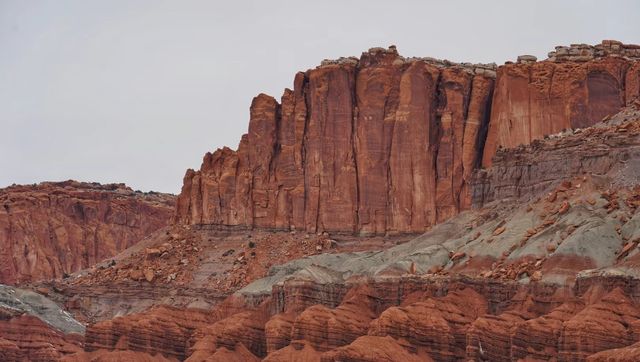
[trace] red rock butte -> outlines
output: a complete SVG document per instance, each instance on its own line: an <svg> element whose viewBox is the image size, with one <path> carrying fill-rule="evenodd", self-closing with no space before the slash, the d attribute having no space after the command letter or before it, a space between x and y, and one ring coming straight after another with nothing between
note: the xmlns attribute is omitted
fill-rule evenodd
<svg viewBox="0 0 640 362"><path fill-rule="evenodd" d="M471 206L470 183L474 169L491 166L493 156L499 148L517 146L569 128L587 128L631 103L640 95L640 46L607 40L596 46L581 44L557 47L544 62L526 55L504 65L456 63L428 58L403 58L394 47L371 49L360 56L323 61L319 67L295 74L293 90L286 88L280 102L265 94L257 95L251 104L248 134L243 135L236 152L226 147L206 154L199 171L187 170L177 205L176 221L183 224L232 226L240 228L295 229L311 232L325 231L364 234L388 234L419 233Z"/></svg>

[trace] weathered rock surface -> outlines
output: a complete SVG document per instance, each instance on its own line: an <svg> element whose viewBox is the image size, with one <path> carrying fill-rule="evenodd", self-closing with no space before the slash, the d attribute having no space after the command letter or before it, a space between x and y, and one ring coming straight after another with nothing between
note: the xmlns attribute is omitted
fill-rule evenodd
<svg viewBox="0 0 640 362"><path fill-rule="evenodd" d="M486 204L480 212L465 213L437 226L421 237L384 251L312 256L273 269L267 278L255 282L238 292L251 300L262 294L272 304L271 313L278 313L265 326L271 325L264 339L272 341L268 358L275 360L293 359L303 351L314 359L393 360L392 354L422 353L435 360L580 360L610 348L619 348L606 353L634 354L632 345L639 339L639 305L631 299L640 295L640 276L635 231L640 196L635 175L640 168L628 157L613 157L604 168L599 162L583 164L584 177L573 173L552 175L545 187L533 190L523 204L519 194L502 194L502 200L515 200L513 208L501 203ZM578 133L544 141L539 147L527 150L542 162L559 160L552 148L581 147L597 144L617 145L617 154L632 154L640 131L637 121L619 120L614 117L611 122ZM526 162L521 150L505 151L504 156ZM387 342L367 340L385 336Z"/></svg>
<svg viewBox="0 0 640 362"><path fill-rule="evenodd" d="M428 355L415 353L415 349L411 352L395 339L388 337L363 336L356 339L355 341L348 345L323 354L321 357L321 362L346 361L357 361L368 362L387 361L389 362L396 361L419 362L417 361L427 362L434 361Z"/></svg>
<svg viewBox="0 0 640 362"><path fill-rule="evenodd" d="M195 335L197 341L191 349L193 352L189 360L194 361L205 360L206 356L215 353L221 349L224 348L230 351L235 351L238 344L247 349L251 355L262 357L266 356L266 348L264 327L267 320L258 313L251 311L245 311L228 317L200 329Z"/></svg>
<svg viewBox="0 0 640 362"><path fill-rule="evenodd" d="M611 117L610 121L592 127L555 135L544 141L535 141L529 145L497 152L491 168L477 172L472 181L472 199L474 206L479 207L491 201L512 198L523 198L538 194L561 180L582 175L602 175L619 169L619 174L616 183L631 184L637 175L635 171L640 158L640 138L636 122L623 122L629 120L636 120L640 118L640 107L632 106Z"/></svg>
<svg viewBox="0 0 640 362"><path fill-rule="evenodd" d="M513 311L508 311L499 315L489 315L481 317L474 321L469 330L467 337L467 344L466 353L468 359L475 360L506 361L511 361L511 337L518 325L532 317L530 313L515 310Z"/></svg>
<svg viewBox="0 0 640 362"><path fill-rule="evenodd" d="M403 307L393 307L386 310L370 325L368 334L379 336L391 336L397 339L403 339L425 350L436 360L448 360L461 359L465 358L466 337L468 325L482 315L486 314L488 310L486 299L472 289L468 288L458 291L453 291L441 298L428 299L424 301L413 303Z"/></svg>
<svg viewBox="0 0 640 362"><path fill-rule="evenodd" d="M238 232L196 227L192 228L177 225L155 234L110 259L91 268L72 274L69 278L51 282L42 282L37 285L49 289L49 295L85 323L93 323L126 314L139 313L157 304L162 304L183 308L196 308L207 309L219 303L231 294L255 280L267 276L272 266L308 256L380 249L386 246L409 240L409 236L355 238L355 237L332 239L333 235L324 235L258 230Z"/></svg>
<svg viewBox="0 0 640 362"><path fill-rule="evenodd" d="M587 358L586 361L591 362L634 362L640 360L640 342L627 347L610 349L592 355Z"/></svg>
<svg viewBox="0 0 640 362"><path fill-rule="evenodd" d="M459 64L427 58L402 58L393 47L371 49L360 57L326 61L321 66L296 75L293 90L286 89L280 102L262 93L252 101L248 134L243 136L237 151L225 148L207 154L199 171L187 170L178 204L176 219L183 224L210 224L249 228L255 227L368 234L419 233L471 206L471 174L481 165L488 166L499 148L519 146L566 129L590 126L633 102L640 93L640 77L636 47L606 41L593 49L591 58L580 59L558 55L539 63L531 58L499 67L492 65Z"/></svg>
<svg viewBox="0 0 640 362"><path fill-rule="evenodd" d="M271 97L261 94L252 101L248 134L244 136L237 151L225 148L206 155L200 171L187 171L178 205L177 221L189 224L215 224L239 226L374 234L422 232L435 223L450 217L470 203L460 193L478 162L482 141L481 133L486 132L493 82L490 66L479 66L437 63L427 59L404 59L392 47L387 50L376 48L362 54L361 59L331 62L295 76L294 90L286 89L280 104Z"/></svg>
<svg viewBox="0 0 640 362"><path fill-rule="evenodd" d="M438 283L428 277L405 277L394 281L408 288L408 281L412 279L413 291L400 298L400 306L392 306L385 310L384 296L389 294L388 285L384 280L370 283L366 289L357 284L348 292L340 306L333 308L326 306L310 306L296 318L307 321L316 319L316 323L300 323L290 330L291 342L279 349L270 351L265 361L294 361L299 360L322 361L479 360L503 361L526 360L567 360L584 361L586 357L613 347L630 346L640 339L638 332L640 306L632 302L627 293L602 279L582 293L579 288L541 283L528 285L520 283L501 283L502 292L487 279L465 279L443 278ZM209 350L196 347L189 361L203 360L225 347L228 353L247 350L246 344L255 346L256 340L246 331L259 329L265 322L243 311L213 325L233 325L233 329L215 327L217 338L195 334L196 346L208 346ZM354 314L345 312L345 305L360 298L373 300L383 312L366 328L361 328L361 316L356 313L349 333L343 333L343 339L336 338ZM628 350L616 350L609 352L621 355L634 353L633 347ZM235 340L237 345L231 349L225 345ZM219 345L219 339L222 335L227 342ZM361 334L357 337L345 337L355 335L356 329Z"/></svg>
<svg viewBox="0 0 640 362"><path fill-rule="evenodd" d="M270 353L278 350L287 346L291 343L291 337L294 319L295 316L290 314L281 313L274 316L265 324L265 335L267 348L267 352Z"/></svg>
<svg viewBox="0 0 640 362"><path fill-rule="evenodd" d="M66 312L60 309L54 302L34 292L26 290L0 285L0 360L7 361L57 361L62 357L82 350L84 326L77 322Z"/></svg>
<svg viewBox="0 0 640 362"><path fill-rule="evenodd" d="M0 309L0 355L6 361L56 361L63 356L69 354L82 351L82 335L68 335L56 330L38 318L27 315L12 315L5 310Z"/></svg>
<svg viewBox="0 0 640 362"><path fill-rule="evenodd" d="M593 46L586 44L572 44L568 46L556 46L554 51L548 53L549 60L562 62L569 61L582 62L592 60L599 57L608 56L621 57L635 59L640 59L640 46L632 44L623 44L622 42L614 40L603 40L601 44Z"/></svg>
<svg viewBox="0 0 640 362"><path fill-rule="evenodd" d="M483 166L489 166L498 148L511 148L521 145L526 145L537 139L569 129L583 128L599 122L605 117L614 115L624 106L630 104L633 99L627 99L626 77L634 77L633 68L637 61L618 57L607 57L593 60L585 63L567 62L539 62L531 64L508 64L499 68L492 105L490 123L483 155Z"/></svg>
<svg viewBox="0 0 640 362"><path fill-rule="evenodd" d="M563 324L563 331L559 345L560 351L559 358L566 360L584 360L587 356L603 350L628 346L638 341L638 323L640 319L640 312L637 307L621 289L616 288L605 296L599 301L586 307L569 320Z"/></svg>
<svg viewBox="0 0 640 362"><path fill-rule="evenodd" d="M159 353L169 358L183 360L187 357L188 340L197 328L206 326L215 320L204 311L190 309L183 310L165 306L158 306L144 313L130 315L94 324L87 329L85 337L85 350L89 352L100 350L128 350L142 352L150 354Z"/></svg>
<svg viewBox="0 0 640 362"><path fill-rule="evenodd" d="M558 357L558 345L563 329L563 323L570 319L585 306L580 300L575 301L569 301L556 308L549 313L539 317L531 319L517 325L514 330L511 337L511 358L547 360Z"/></svg>
<svg viewBox="0 0 640 362"><path fill-rule="evenodd" d="M15 284L45 279L58 278L94 264L123 250L168 224L171 218L175 197L168 194L135 192L122 184L105 185L66 181L62 182L46 182L31 186L11 186L0 190L0 204L4 205L0 210L0 283Z"/></svg>
<svg viewBox="0 0 640 362"><path fill-rule="evenodd" d="M370 323L375 317L374 306L375 299L366 288L361 288L354 291L352 295L345 296L345 300L334 310L321 305L316 305L308 308L295 319L291 332L291 339L309 341L314 350L322 352L349 344L358 337L366 334Z"/></svg>
<svg viewBox="0 0 640 362"><path fill-rule="evenodd" d="M308 342L303 340L301 341L293 341L287 346L269 354L263 361L268 362L294 362L299 361L320 362L321 353L313 349Z"/></svg>
<svg viewBox="0 0 640 362"><path fill-rule="evenodd" d="M601 145L617 145L605 167L599 162L581 164L583 173L562 173L549 175L546 186L532 187L530 194L513 192L518 186L539 181L520 178L513 189L494 193L497 202L485 202L480 209L462 213L436 226L420 237L382 250L341 253L317 253L271 267L264 278L253 281L237 292L232 299L196 316L164 317L156 309L89 326L85 349L108 350L124 349L194 361L216 358L278 361L307 360L393 360L394 356L422 360L581 360L614 347L609 353L634 353L631 346L640 339L640 307L636 301L640 293L640 252L637 247L640 206L640 190L636 175L640 168L631 158L614 156L634 153L636 139L640 136L640 119L631 111L598 126L544 140L530 147L501 152L499 157L524 163L532 156L541 164L561 161L557 150ZM495 180L518 180L498 161L487 171L489 191ZM297 233L278 233L286 245L296 245L289 237L312 240ZM204 246L186 239L184 252ZM174 307L169 315L189 312ZM252 242L264 245L263 239L251 237ZM312 246L328 244L318 239ZM157 258L153 249L148 258ZM506 173L495 172L502 166ZM566 150L568 161L573 153Z"/></svg>

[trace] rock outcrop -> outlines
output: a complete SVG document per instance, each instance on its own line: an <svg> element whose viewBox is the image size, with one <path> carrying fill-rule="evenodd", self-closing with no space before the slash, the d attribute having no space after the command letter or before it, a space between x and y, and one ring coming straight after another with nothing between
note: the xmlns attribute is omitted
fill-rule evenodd
<svg viewBox="0 0 640 362"><path fill-rule="evenodd" d="M112 351L98 350L100 351L86 352L80 352L62 357L59 361L64 362L127 362L131 361L140 362L174 362L178 360L174 359L169 359L160 354L147 354L142 352L126 351Z"/></svg>
<svg viewBox="0 0 640 362"><path fill-rule="evenodd" d="M445 65L426 59L403 59L392 46L388 50L376 48L364 53L360 59L342 59L296 75L293 90L286 89L280 104L271 97L261 94L252 101L248 134L244 136L237 151L224 148L205 156L200 172L187 171L178 204L177 221L189 224L215 224L235 226L374 234L420 232L437 222L450 217L469 204L461 191L479 160L478 156L482 146L482 134L486 129L494 80L492 67L452 64Z"/></svg>
<svg viewBox="0 0 640 362"><path fill-rule="evenodd" d="M55 299L83 322L93 323L122 315L142 312L157 304L164 304L182 308L191 307L206 309L219 303L231 294L254 280L267 276L271 267L291 260L313 255L343 253L377 249L409 240L410 236L353 238L331 238L335 236L302 233L280 232L257 230L238 232L196 227L192 228L174 225L152 235L112 258L60 280L40 282L36 286L48 289L51 297Z"/></svg>
<svg viewBox="0 0 640 362"><path fill-rule="evenodd" d="M587 357L610 348L620 348L609 352L621 355L636 353L632 346L640 337L638 333L640 306L631 300L628 293L602 278L582 293L579 288L542 283L504 283L500 293L492 280L468 278L441 278L438 288L434 288L434 281L428 277L404 276L394 282L411 288L392 305L382 302L390 292L385 281L372 282L364 289L360 283L350 290L338 307L312 305L299 313L293 328L279 328L280 340L291 339L266 354L265 361L291 361L295 360L328 361L354 360L358 361L437 360L490 360L495 361L532 360L567 360L584 361ZM266 322L263 305L256 310L246 306L244 310L224 318L216 308L211 314L222 318L215 322L198 328L191 337L183 336L183 340L191 340L187 361L217 360L223 356L229 360L258 360L265 357L265 342L269 342L268 326L283 316L276 315ZM377 307L366 311L376 318L370 324L362 323L364 314L355 312L356 300L372 300ZM171 348L169 344L129 345L118 343L117 348L132 349L149 353L157 352L159 348ZM162 353L166 356L178 357L165 349ZM143 333L158 333L163 330L157 326L156 332L148 331ZM297 293L294 289L284 293Z"/></svg>
<svg viewBox="0 0 640 362"><path fill-rule="evenodd" d="M293 90L286 89L279 104L273 97L262 94L253 99L250 110L249 133L243 136L237 151L225 147L205 156L200 171L188 170L178 202L176 220L184 224L209 224L248 228L303 229L310 232L326 231L362 234L419 233L471 206L470 184L472 174L480 165L489 166L498 148L518 146L565 129L590 126L629 104L640 95L640 67L637 47L606 41L601 45L584 50L559 50L547 60L538 62L532 56L520 56L517 64L509 63L504 66L461 64L427 58L402 58L393 46L388 49L373 48L359 57L323 61L321 66L296 75ZM572 55L586 53L579 59Z"/></svg>
<svg viewBox="0 0 640 362"><path fill-rule="evenodd" d="M583 360L590 355L604 350L628 346L638 341L638 330L640 318L640 313L636 303L632 302L626 294L620 289L616 288L597 302L586 307L563 324L563 330L559 344L559 357L564 360Z"/></svg>
<svg viewBox="0 0 640 362"><path fill-rule="evenodd" d="M517 199L538 194L559 181L573 177L587 175L603 175L616 169L621 170L617 183L630 184L635 176L633 172L640 159L640 141L638 123L624 121L640 119L640 106L630 106L612 117L608 121L586 129L570 130L554 135L543 141L539 140L528 145L509 149L499 150L493 158L493 167L474 173L471 183L472 203L476 208L492 201L513 198ZM632 172L624 172L625 168Z"/></svg>
<svg viewBox="0 0 640 362"><path fill-rule="evenodd" d="M314 350L322 352L349 344L359 337L365 334L371 322L375 317L374 306L375 297L365 288L354 290L352 294L345 296L344 301L333 310L321 305L316 305L308 308L295 319L291 331L291 340L307 340Z"/></svg>
<svg viewBox="0 0 640 362"><path fill-rule="evenodd" d="M189 309L183 310L160 305L142 314L133 314L126 317L121 317L95 324L88 328L85 338L85 350L89 352L115 349L142 352L150 354L159 353L169 358L184 360L187 355L189 339L196 328L208 326L215 319L203 311Z"/></svg>
<svg viewBox="0 0 640 362"><path fill-rule="evenodd" d="M634 89L633 81L627 84L627 80L634 79L637 83L638 61L626 58L609 56L601 58L595 58L586 62L566 61L507 64L498 69L487 138L483 154L483 166L489 166L498 148L511 148L521 145L526 145L537 139L566 130L587 127L617 113L624 106L629 104L637 98L637 89Z"/></svg>
<svg viewBox="0 0 640 362"><path fill-rule="evenodd" d="M415 349L393 338L389 337L362 336L356 339L355 341L348 345L323 354L320 360L322 362L354 361L371 362L385 361L390 362L395 361L420 362L428 362L435 361L427 355L423 353L418 354Z"/></svg>
<svg viewBox="0 0 640 362"><path fill-rule="evenodd" d="M41 320L33 316L25 315L13 315L9 312L0 308L0 359L4 361L56 361L66 355L82 351L82 335L67 335L52 328Z"/></svg>
<svg viewBox="0 0 640 362"><path fill-rule="evenodd" d="M75 320L66 312L60 309L54 302L39 294L32 291L0 285L0 361L58 361L63 356L82 351L84 326Z"/></svg>
<svg viewBox="0 0 640 362"><path fill-rule="evenodd" d="M449 360L464 359L465 353L467 329L470 323L488 312L487 303L483 297L472 289L468 288L460 291L454 291L441 298L435 298L413 303L403 307L393 307L386 310L370 325L368 333L372 335L383 336L391 336L397 339L403 339L427 352L436 360Z"/></svg>
<svg viewBox="0 0 640 362"><path fill-rule="evenodd" d="M45 279L59 278L83 268L88 267L129 247L151 233L167 225L171 218L175 197L168 194L135 192L122 184L101 185L96 183L67 182L45 182L37 185L11 186L0 190L0 251L0 283L15 284Z"/></svg>

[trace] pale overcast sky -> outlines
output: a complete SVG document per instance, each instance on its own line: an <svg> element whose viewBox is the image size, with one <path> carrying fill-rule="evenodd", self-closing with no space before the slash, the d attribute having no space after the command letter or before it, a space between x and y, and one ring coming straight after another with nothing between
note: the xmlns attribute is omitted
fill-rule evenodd
<svg viewBox="0 0 640 362"><path fill-rule="evenodd" d="M520 54L533 54L542 59L556 45L574 43L598 43L603 39L617 39L627 43L640 43L640 1L346 1L272 1L50 0L0 0L0 188L11 184L70 179L104 182L124 182L136 189L178 193L186 168L199 168L204 153L226 145L236 149L240 136L247 131L249 107L252 97L263 91L279 99L285 87L291 87L295 72L314 67L323 59L354 55L374 46L396 45L403 56L429 56L459 61L504 63Z"/></svg>

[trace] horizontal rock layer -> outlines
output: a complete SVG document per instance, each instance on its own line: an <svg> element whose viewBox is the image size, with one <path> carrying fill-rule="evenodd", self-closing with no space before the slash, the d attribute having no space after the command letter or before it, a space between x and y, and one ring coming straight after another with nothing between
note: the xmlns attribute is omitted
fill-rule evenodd
<svg viewBox="0 0 640 362"><path fill-rule="evenodd" d="M0 283L15 284L45 279L58 278L94 264L127 248L151 233L167 225L171 218L175 197L168 194L135 192L122 184L102 185L95 183L65 182L48 182L30 186L13 186L0 190L0 244Z"/></svg>
<svg viewBox="0 0 640 362"><path fill-rule="evenodd" d="M459 64L427 58L403 58L392 48L373 48L360 57L326 61L321 66L296 75L293 90L285 90L280 103L263 93L252 101L248 134L243 136L237 151L225 148L207 154L199 171L187 170L177 208L176 221L186 224L212 224L251 228L303 229L311 232L330 231L366 234L419 233L471 206L470 182L473 172L481 165L489 166L498 148L516 146L565 129L592 125L636 99L640 93L640 68L636 58L612 50L600 52L590 61L580 62L563 59L505 64L497 69L489 65Z"/></svg>
<svg viewBox="0 0 640 362"><path fill-rule="evenodd" d="M0 285L0 361L57 361L62 357L82 350L84 327L52 301L33 291Z"/></svg>
<svg viewBox="0 0 640 362"><path fill-rule="evenodd" d="M73 353L82 351L82 336L78 334L65 334L52 328L47 324L36 317L24 314L14 314L14 311L0 308L0 360L5 361L58 361L62 356Z"/></svg>
<svg viewBox="0 0 640 362"><path fill-rule="evenodd" d="M291 314L267 314L273 299L268 299L258 309L250 308L221 311L222 306L209 313L192 311L160 313L156 310L117 319L122 326L129 325L129 331L107 321L88 328L86 350L130 350L191 361L218 360L251 360L282 361L298 360L327 361L432 360L443 361L472 360L510 361L515 360L546 360L581 361L599 352L615 348L611 353L622 355L638 352L624 350L640 340L640 309L627 292L602 278L586 290L550 284L505 282L498 285L487 279L405 277L403 283L407 287L395 302L388 300L399 280L360 283L350 289L338 306L312 305ZM503 292L495 293L498 286Z"/></svg>
<svg viewBox="0 0 640 362"><path fill-rule="evenodd" d="M142 314L134 314L98 323L87 329L85 340L85 350L89 352L115 349L151 353L149 354L159 353L167 357L183 360L187 353L189 339L196 328L208 326L214 319L203 311L190 309L180 310L169 307L161 306L153 308Z"/></svg>

